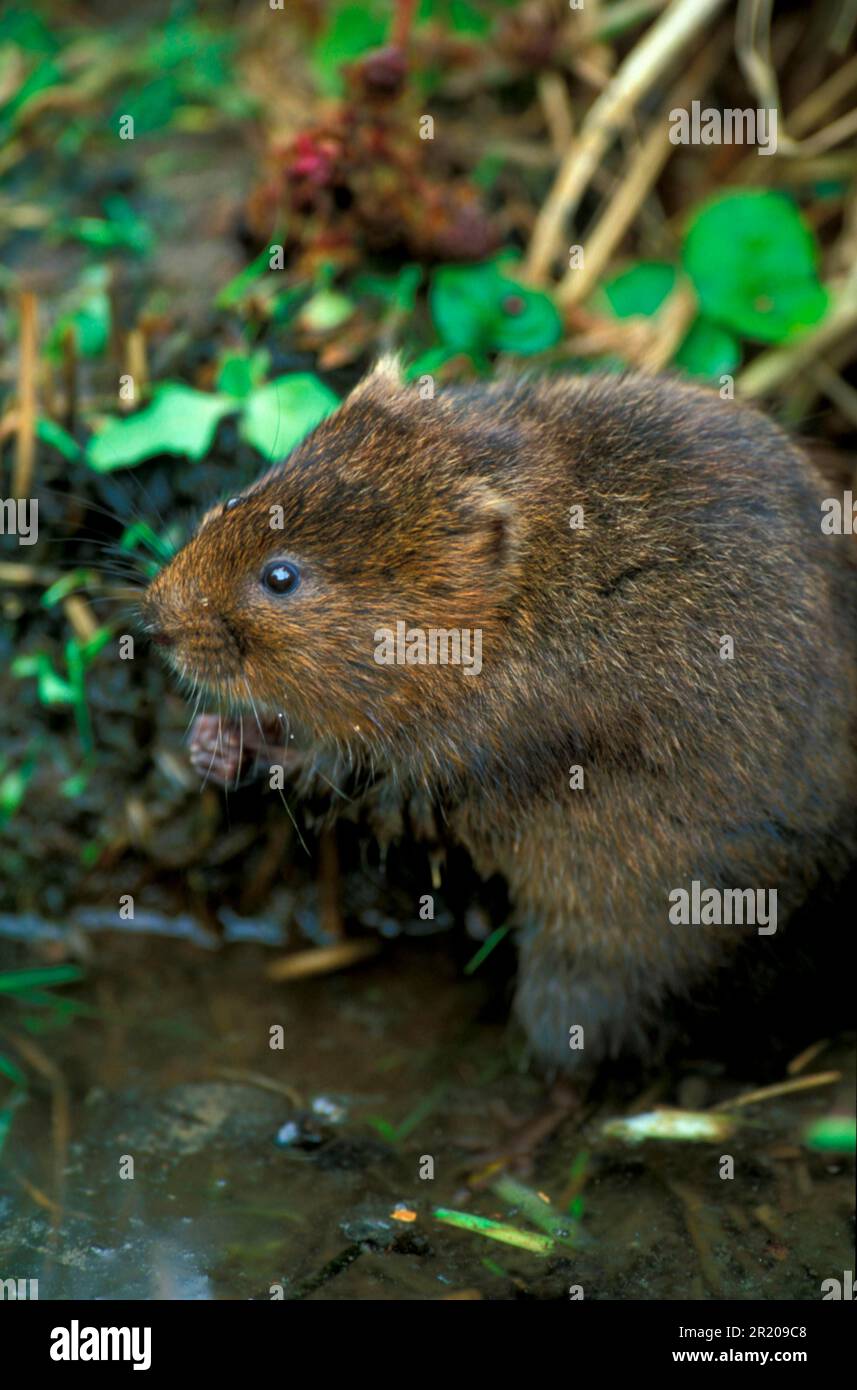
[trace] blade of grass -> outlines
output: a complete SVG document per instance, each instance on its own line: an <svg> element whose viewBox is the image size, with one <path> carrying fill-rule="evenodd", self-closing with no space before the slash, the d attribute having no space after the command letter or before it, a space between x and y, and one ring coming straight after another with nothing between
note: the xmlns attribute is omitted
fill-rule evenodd
<svg viewBox="0 0 857 1390"><path fill-rule="evenodd" d="M469 975L474 973L511 929L511 925L504 925L495 929L464 968L464 973Z"/></svg>
<svg viewBox="0 0 857 1390"><path fill-rule="evenodd" d="M556 1246L554 1240L550 1237L520 1230L512 1226L469 1213L440 1208L436 1208L433 1214L434 1218L446 1224L543 1256L552 1252Z"/></svg>
<svg viewBox="0 0 857 1390"><path fill-rule="evenodd" d="M48 988L58 985L77 982L83 979L85 973L81 967L74 965L63 965L0 973L0 992L17 993L35 988Z"/></svg>

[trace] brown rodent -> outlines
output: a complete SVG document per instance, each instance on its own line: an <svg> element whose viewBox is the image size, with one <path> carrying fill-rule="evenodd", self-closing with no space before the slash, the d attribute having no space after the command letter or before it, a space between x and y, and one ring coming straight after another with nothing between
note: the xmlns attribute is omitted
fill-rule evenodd
<svg viewBox="0 0 857 1390"><path fill-rule="evenodd" d="M319 755L394 778L403 796L428 790L451 835L468 848L480 873L505 875L521 931L516 1011L540 1059L569 1070L627 1049L641 1051L671 992L688 993L749 934L753 949L776 950L777 934L671 921L676 890L776 890L778 926L821 877L838 874L851 854L855 788L853 582L840 537L821 533L821 480L804 454L764 415L676 379L608 375L451 388L428 400L385 362L281 464L243 494L208 513L195 536L151 584L144 615L180 674L269 721L280 714ZM481 671L452 664L378 664L378 629L481 631Z"/></svg>

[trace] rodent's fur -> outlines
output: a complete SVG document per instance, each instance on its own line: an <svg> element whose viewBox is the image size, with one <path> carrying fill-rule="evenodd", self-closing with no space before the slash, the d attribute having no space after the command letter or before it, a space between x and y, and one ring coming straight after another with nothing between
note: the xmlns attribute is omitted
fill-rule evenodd
<svg viewBox="0 0 857 1390"><path fill-rule="evenodd" d="M144 605L147 621L169 644L176 669L266 717L282 712L320 750L396 778L404 794L428 789L481 872L505 874L522 931L516 1010L539 1057L566 1069L644 1045L670 991L686 991L730 953L736 928L671 925L668 894L678 887L777 889L780 922L824 875L838 875L853 851L856 697L853 580L840 539L820 532L822 482L804 453L763 414L676 379L616 375L511 381L445 390L426 400L385 362L289 456L227 509L218 506L152 585ZM482 629L482 673L441 665L379 665L374 658L377 628ZM299 589L279 599L260 587L261 567L272 558L289 558L302 569ZM569 1028L583 1024L584 1051L569 1049ZM583 767L584 789L568 785L572 766ZM271 507L283 508L284 529L271 529ZM734 659L721 659L722 637L734 639ZM572 507L583 507L583 529L569 526ZM762 950L778 938L752 938Z"/></svg>

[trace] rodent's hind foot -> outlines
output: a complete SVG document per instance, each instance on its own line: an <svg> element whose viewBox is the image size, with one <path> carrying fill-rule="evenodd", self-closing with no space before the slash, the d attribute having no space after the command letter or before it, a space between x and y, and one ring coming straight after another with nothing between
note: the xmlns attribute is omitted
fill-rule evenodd
<svg viewBox="0 0 857 1390"><path fill-rule="evenodd" d="M627 983L609 973L575 968L574 961L552 951L541 952L523 948L519 979L513 1010L523 1026L535 1056L549 1075L584 1079L587 1073L594 1074L599 1063L631 1053L644 1058L657 1050L658 1032L653 999L629 989Z"/></svg>

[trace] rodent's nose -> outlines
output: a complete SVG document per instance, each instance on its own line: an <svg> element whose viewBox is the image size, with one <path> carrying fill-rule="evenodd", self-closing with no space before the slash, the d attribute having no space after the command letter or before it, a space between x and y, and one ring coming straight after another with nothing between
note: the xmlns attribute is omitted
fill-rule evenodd
<svg viewBox="0 0 857 1390"><path fill-rule="evenodd" d="M175 640L172 636L162 631L157 631L150 634L151 641L155 644L160 646L169 647L173 645Z"/></svg>

